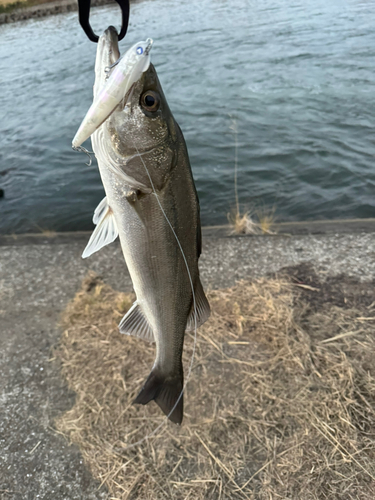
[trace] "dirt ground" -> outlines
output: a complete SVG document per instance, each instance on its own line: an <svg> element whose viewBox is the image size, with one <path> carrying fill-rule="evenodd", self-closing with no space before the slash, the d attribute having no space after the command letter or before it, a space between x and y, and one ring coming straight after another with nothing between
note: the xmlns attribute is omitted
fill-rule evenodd
<svg viewBox="0 0 375 500"><path fill-rule="evenodd" d="M61 370L61 360L51 354L61 340L63 330L58 319L76 294L89 270L99 273L107 285L127 293L133 289L119 245L114 243L86 260L80 258L91 233L66 233L53 235L0 236L0 484L0 498L7 500L82 500L116 499L106 486L116 471L110 453L106 471L111 473L100 488L104 472L92 474L94 468L76 445L69 440L70 431L57 432L56 422L79 402L79 387L71 380L69 389ZM360 352L372 356L367 340L374 321L359 318L372 318L372 294L375 277L375 254L374 221L334 221L298 224L281 224L277 235L244 237L233 237L223 228L203 228L203 251L200 265L203 284L211 290L232 288L238 280L271 279L288 265L287 273L321 292L293 285L291 291L294 298L299 292L308 309L324 311L325 304L338 307L338 311L358 310L355 324L342 325L336 317L332 320L341 332L363 332L328 343L317 343L317 348L338 346L341 350L350 341L361 347ZM215 326L214 316L206 326L215 328L206 338L214 341L223 350L207 356L207 364L195 362L191 380L187 387L184 423L180 430L170 425L167 430L174 438L184 431L180 445L186 445L191 458L184 458L170 479L163 474L171 473L185 452L175 441L167 441L172 468L164 468L159 483L167 491L171 487L175 498L184 498L183 483L188 483L186 497L194 498L198 486L207 486L207 498L217 498L222 476L222 498L233 493L227 476L201 468L195 477L183 473L199 468L208 457L208 451L195 435L196 443L189 441L189 432L196 431L213 454L230 470L237 465L218 453L225 453L228 438L218 441L214 429L221 423L231 421L223 409L221 400L232 388L226 367L235 375L233 362L248 371L252 367L224 358L224 353L233 358L243 353L250 357L257 344L248 330L244 330L246 344L228 344L239 341L231 336L237 334L233 325L226 326L229 339L225 340L224 332ZM112 327L103 330L125 359L113 364L119 374L127 367L127 389L136 394L149 372L153 359L153 348L126 337L116 338L117 312ZM267 440L261 437L257 451L253 424L247 433L239 428L245 438L245 465L231 476L241 488L250 477L249 471L256 475L244 489L259 497L257 488L268 478L262 468L268 455ZM366 499L363 481L356 491L355 478L363 479L364 470L349 458L348 473L336 467L334 486L346 473L352 489L341 493L324 493L321 497ZM246 391L241 391L242 380L233 377L233 404L249 395L232 426L248 416L242 412L268 400L253 391L264 385L249 383ZM293 309L299 329L313 336L324 330L325 324L318 317L317 328L310 333L311 321L304 325L304 309L297 305ZM139 483L132 488L119 472L118 491L126 498L125 488L129 493L128 498L142 497ZM285 424L271 409L264 411L270 437ZM218 417L212 420L212 395L202 399L196 390L207 383L215 397ZM151 461L145 466L139 461L140 482L158 476ZM291 422L295 422L283 405L283 392L279 393L280 384L275 384L276 395L268 390L267 398L273 398ZM370 473L362 446L355 453L342 442L346 450ZM121 418L111 431L125 443L126 426ZM149 460L150 449L163 450L163 433L161 439L151 441L142 454ZM121 405L133 396L110 381L108 389L118 391ZM92 454L100 458L103 454L102 435L98 430L98 446L92 444ZM275 455L288 449L287 443L276 434ZM215 447L211 449L205 433L211 418ZM357 380L361 383L359 392L363 397L367 379L361 375L354 378L356 395ZM163 419L155 406L155 419L148 424L150 430ZM103 320L93 315L91 319L80 317L84 324L98 324ZM149 488L151 498L166 498L157 488ZM200 329L198 337L202 352L207 347ZM345 417L349 430L357 427L356 421ZM299 498L312 497L309 485ZM290 495L281 498L297 498L299 489L294 489ZM186 352L191 352L191 337L187 337ZM220 370L216 378L205 378L205 373L215 375L215 369ZM155 404L143 409L147 416ZM352 360L352 343L346 358ZM191 427L192 418L197 418L197 427ZM321 422L326 422L324 414L318 413ZM350 401L362 400L361 396L355 395ZM372 409L372 398L364 396ZM227 406L234 415L238 408ZM127 365L134 358L138 366ZM307 419L301 416L301 429ZM108 403L114 410L113 397ZM241 474L248 478L242 483ZM337 424L328 423L333 430ZM92 443L88 432L87 443ZM160 466L167 467L163 459ZM210 490L216 483L218 489ZM135 408L129 404L129 412Z"/></svg>
<svg viewBox="0 0 375 500"><path fill-rule="evenodd" d="M372 500L375 486L375 338L373 332L375 317L375 290L373 282L363 282L344 276L318 277L309 265L304 264L267 277L240 281L233 287L208 292L213 314L210 319L198 332L192 373L185 396L185 416L181 428L165 420L156 405L135 406L131 403L152 366L154 346L118 333L117 324L135 297L117 292L92 274L84 280L82 287L63 315L62 324L64 331L55 356L70 387L77 394L74 406L55 421L56 429L80 448L86 465L97 480L109 490L112 499L278 499L308 500L335 499ZM189 366L194 344L194 335L186 338L185 367Z"/></svg>

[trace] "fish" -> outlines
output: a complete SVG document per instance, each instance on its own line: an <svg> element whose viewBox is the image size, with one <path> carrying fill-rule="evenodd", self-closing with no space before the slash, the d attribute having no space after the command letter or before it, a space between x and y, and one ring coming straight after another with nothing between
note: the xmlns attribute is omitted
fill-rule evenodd
<svg viewBox="0 0 375 500"><path fill-rule="evenodd" d="M162 89L155 67L151 62L129 89L125 97L92 135L92 147L98 162L99 170L106 195L95 210L93 220L96 227L82 255L85 259L118 237L137 299L118 325L120 332L156 343L155 359L150 373L133 403L144 405L154 400L173 423L181 424L183 417L183 397L184 379L182 359L185 331L194 331L210 317L210 307L201 282L198 263L202 248L202 239L199 201L193 178L186 144L181 130L173 116ZM110 27L99 37L95 67L94 101L106 84L108 77L106 70L120 58L117 29Z"/></svg>

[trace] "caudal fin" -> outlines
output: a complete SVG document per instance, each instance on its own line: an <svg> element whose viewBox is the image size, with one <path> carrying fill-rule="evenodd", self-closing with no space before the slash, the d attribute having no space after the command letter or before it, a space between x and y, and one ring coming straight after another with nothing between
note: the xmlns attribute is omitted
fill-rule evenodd
<svg viewBox="0 0 375 500"><path fill-rule="evenodd" d="M183 417L183 396L182 394L173 412L169 415L177 401L183 388L183 375L182 371L173 377L167 377L161 374L161 373L157 368L153 368L142 389L134 401L137 404L146 404L153 400L157 403L162 410L169 418L173 422L177 424L181 424Z"/></svg>

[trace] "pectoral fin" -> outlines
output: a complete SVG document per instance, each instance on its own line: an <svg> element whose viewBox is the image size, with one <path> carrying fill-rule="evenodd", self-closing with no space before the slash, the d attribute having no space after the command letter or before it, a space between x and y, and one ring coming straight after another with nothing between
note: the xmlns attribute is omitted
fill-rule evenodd
<svg viewBox="0 0 375 500"><path fill-rule="evenodd" d="M195 326L198 328L209 318L210 314L210 307L199 278L195 288L195 303L197 316L196 317L196 323L195 320L195 314L194 301L188 318L186 327L186 331L195 331Z"/></svg>
<svg viewBox="0 0 375 500"><path fill-rule="evenodd" d="M104 217L108 209L108 206L107 197L104 197L102 201L99 203L94 212L93 219L92 219L94 224L97 225L100 220Z"/></svg>
<svg viewBox="0 0 375 500"><path fill-rule="evenodd" d="M107 202L106 196L99 204L94 213L93 221L96 226L82 255L83 259L88 257L116 239L118 235L118 228L112 211Z"/></svg>
<svg viewBox="0 0 375 500"><path fill-rule="evenodd" d="M126 334L139 337L150 342L154 342L154 336L153 331L139 305L136 301L131 308L123 318L120 323L119 326L120 333Z"/></svg>

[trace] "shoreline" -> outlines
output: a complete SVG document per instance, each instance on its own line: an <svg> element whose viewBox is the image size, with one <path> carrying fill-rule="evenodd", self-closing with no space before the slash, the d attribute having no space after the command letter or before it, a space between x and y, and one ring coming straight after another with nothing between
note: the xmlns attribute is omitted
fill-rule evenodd
<svg viewBox="0 0 375 500"><path fill-rule="evenodd" d="M274 238L308 235L331 235L335 234L340 235L347 234L354 235L364 233L375 233L375 218L369 218L365 219L347 219L285 222L275 223L272 226L272 234L234 234L229 224L224 225L206 226L202 227L202 232L203 238L212 238L216 239L223 238L263 238L267 237ZM90 236L93 231L71 231L63 232L47 231L39 233L0 234L0 246L16 246L49 244L53 245L68 244L72 242L85 242Z"/></svg>
<svg viewBox="0 0 375 500"><path fill-rule="evenodd" d="M78 5L77 0L57 0L49 2L37 4L37 5L21 7L16 7L8 12L0 13L0 24L9 24L34 18L37 19L53 15L71 12L78 11ZM118 5L112 0L91 0L91 6L93 8L110 4ZM8 4L9 8L13 4ZM132 0L131 3L135 3Z"/></svg>

